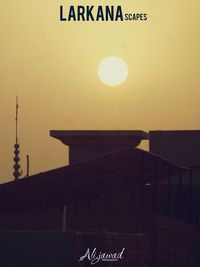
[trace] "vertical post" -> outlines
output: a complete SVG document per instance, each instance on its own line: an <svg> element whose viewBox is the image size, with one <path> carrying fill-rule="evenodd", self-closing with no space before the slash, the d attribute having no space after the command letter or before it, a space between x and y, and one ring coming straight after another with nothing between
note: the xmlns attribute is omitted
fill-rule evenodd
<svg viewBox="0 0 200 267"><path fill-rule="evenodd" d="M130 194L131 192L131 210L133 213L134 209L134 194L133 185L134 187L133 183L131 183L131 187L130 192L131 190Z"/></svg>
<svg viewBox="0 0 200 267"><path fill-rule="evenodd" d="M142 170L141 177L141 181L140 185L141 189L140 193L141 191L140 200L140 206L141 208L140 213L143 217L144 213L144 166L145 168L144 163L144 156L142 156Z"/></svg>
<svg viewBox="0 0 200 267"><path fill-rule="evenodd" d="M171 206L170 204L171 200L170 196L171 188L171 168L169 164L168 167L168 172L167 177L168 175L167 182L167 215L170 216L170 206Z"/></svg>
<svg viewBox="0 0 200 267"><path fill-rule="evenodd" d="M189 173L189 181L188 196L189 194L188 203L188 223L191 223L192 221L192 209L191 211L192 207L192 194L193 180L192 182L193 175L192 168Z"/></svg>
<svg viewBox="0 0 200 267"><path fill-rule="evenodd" d="M91 210L90 199L90 194L88 192L87 200L88 208L88 212L92 211Z"/></svg>
<svg viewBox="0 0 200 267"><path fill-rule="evenodd" d="M62 222L62 228L63 232L66 232L66 225L67 221L66 217L67 213L67 206L65 204L65 188L61 188L61 195L62 197L61 202L63 206Z"/></svg>
<svg viewBox="0 0 200 267"><path fill-rule="evenodd" d="M157 192L158 176L158 161L156 158L155 163L154 174L153 189L153 214L156 214L157 208Z"/></svg>
<svg viewBox="0 0 200 267"><path fill-rule="evenodd" d="M66 228L67 218L66 219L67 211L67 206L64 206L63 209L63 232L66 232Z"/></svg>
<svg viewBox="0 0 200 267"><path fill-rule="evenodd" d="M79 192L76 192L76 212L80 211L79 210Z"/></svg>
<svg viewBox="0 0 200 267"><path fill-rule="evenodd" d="M139 214L139 203L138 205L139 194L138 192L140 188L140 185L138 181L137 182L133 182L132 180L131 187L131 202L133 218L134 218L136 217L134 216Z"/></svg>
<svg viewBox="0 0 200 267"><path fill-rule="evenodd" d="M108 210L110 216L111 213L111 194L109 192L108 197Z"/></svg>
<svg viewBox="0 0 200 267"><path fill-rule="evenodd" d="M108 206L108 216L107 220L108 218L106 225L107 228L108 226L111 231L113 228L112 224L112 220L111 205L111 193L108 193L107 198L108 204L107 202Z"/></svg>
<svg viewBox="0 0 200 267"><path fill-rule="evenodd" d="M179 175L178 190L178 212L177 216L178 215L177 217L180 219L181 219L181 215L182 203L182 171L179 171Z"/></svg>
<svg viewBox="0 0 200 267"><path fill-rule="evenodd" d="M157 260L158 256L157 251L157 234L156 219L157 201L157 193L158 175L158 160L156 159L155 158L154 176L154 177L152 181L152 213L151 238L151 267L156 267L157 265Z"/></svg>

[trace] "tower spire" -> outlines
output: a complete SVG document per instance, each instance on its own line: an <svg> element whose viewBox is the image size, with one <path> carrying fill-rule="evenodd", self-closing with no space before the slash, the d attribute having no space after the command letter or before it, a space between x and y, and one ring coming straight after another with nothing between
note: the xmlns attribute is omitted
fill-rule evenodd
<svg viewBox="0 0 200 267"><path fill-rule="evenodd" d="M15 180L18 180L20 176L20 163L19 165L20 159L19 155L20 153L20 147L18 141L18 95L16 98L16 115L15 119L16 125L16 141L14 145L14 171L13 173Z"/></svg>

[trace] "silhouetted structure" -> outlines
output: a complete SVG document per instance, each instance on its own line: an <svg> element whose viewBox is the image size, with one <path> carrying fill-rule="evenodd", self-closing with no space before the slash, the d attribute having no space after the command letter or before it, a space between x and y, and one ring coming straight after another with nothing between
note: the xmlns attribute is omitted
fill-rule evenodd
<svg viewBox="0 0 200 267"><path fill-rule="evenodd" d="M194 184L192 170L191 168L182 166L181 162L175 162L165 158L169 155L164 153L164 147L158 135L150 132L150 150L160 149L159 155L136 148L141 141L149 138L148 134L141 131L51 131L51 135L70 147L69 153L70 165L31 176L28 178L0 185L0 230L21 230L58 231L67 230L72 244L77 240L75 251L79 251L78 257L89 244L104 246L112 250L120 239L127 245L127 253L132 253L126 266L148 266L158 267L168 266L177 267L199 266L199 256L196 250L199 245L199 229L194 227L199 226L199 199L200 191L198 186ZM173 151L173 145L168 142L167 151ZM68 207L65 211L63 220L63 206ZM113 240L112 245L108 245L107 240ZM139 253L142 257L137 258L134 252ZM187 139L187 146L191 149L188 143L191 139ZM73 238L70 234L73 230ZM184 153L188 153L185 148Z"/></svg>
<svg viewBox="0 0 200 267"><path fill-rule="evenodd" d="M13 173L15 180L18 180L20 176L20 163L19 165L20 159L19 155L20 153L20 146L18 142L18 97L16 97L16 119L15 117L16 125L16 142L14 146L14 171Z"/></svg>
<svg viewBox="0 0 200 267"><path fill-rule="evenodd" d="M136 147L140 144L142 140L148 140L148 135L145 131L123 130L114 131L106 130L89 130L71 131L53 130L49 132L51 136L61 141L65 145L69 147L69 163L76 163L93 158L124 149L130 147Z"/></svg>

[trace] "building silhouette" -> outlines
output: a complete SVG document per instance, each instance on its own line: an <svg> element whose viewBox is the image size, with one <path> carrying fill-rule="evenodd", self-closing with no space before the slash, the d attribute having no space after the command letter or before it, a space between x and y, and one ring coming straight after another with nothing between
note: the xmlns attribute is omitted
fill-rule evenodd
<svg viewBox="0 0 200 267"><path fill-rule="evenodd" d="M50 135L56 138L69 147L69 157L70 165L0 185L0 230L5 231L25 231L26 236L8 236L4 234L0 240L9 240L6 247L0 244L5 255L9 246L17 239L35 243L34 231L38 232L42 243L49 238L59 243L62 261L60 266L70 262L70 266L79 266L78 259L87 247L91 246L112 251L117 248L126 247L126 258L121 262L121 266L199 266L199 256L197 251L199 243L199 212L200 198L199 181L200 159L199 155L200 141L200 131L152 131L148 134L142 131L51 131ZM150 146L150 152L136 148L142 140L149 140ZM44 245L42 248L48 255L45 262L53 262L57 256L57 251L50 256ZM63 251L63 235L69 241L68 245L70 252L65 255ZM23 241L19 241L18 249L22 248ZM91 262L85 262L83 266L90 266ZM33 251L38 251L35 244ZM39 266L37 260L33 263ZM21 266L26 266L21 262Z"/></svg>

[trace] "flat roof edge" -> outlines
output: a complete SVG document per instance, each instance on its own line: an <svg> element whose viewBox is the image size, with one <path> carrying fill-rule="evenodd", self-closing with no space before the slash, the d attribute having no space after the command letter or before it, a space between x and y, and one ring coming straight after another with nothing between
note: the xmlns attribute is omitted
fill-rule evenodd
<svg viewBox="0 0 200 267"><path fill-rule="evenodd" d="M50 130L50 136L55 138L64 137L88 137L109 137L113 136L126 137L139 137L143 139L148 140L149 138L149 134L146 132L139 130Z"/></svg>

